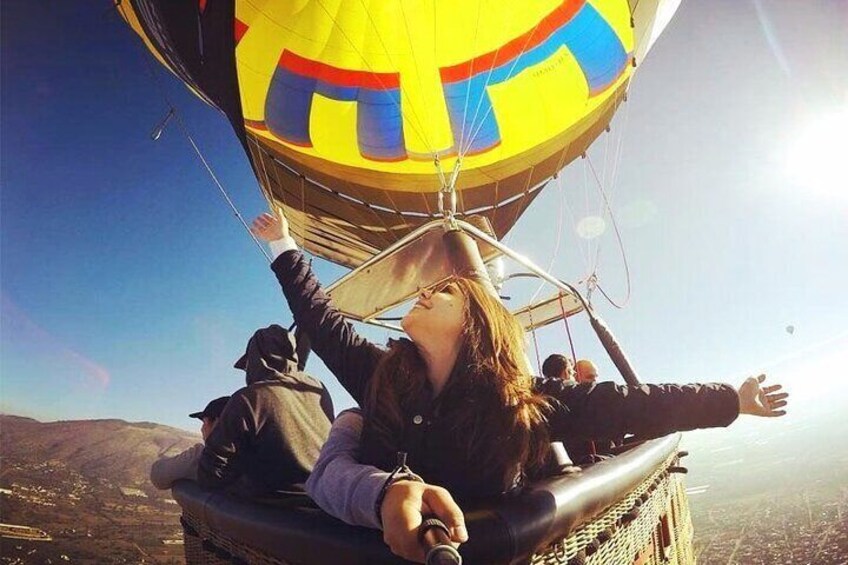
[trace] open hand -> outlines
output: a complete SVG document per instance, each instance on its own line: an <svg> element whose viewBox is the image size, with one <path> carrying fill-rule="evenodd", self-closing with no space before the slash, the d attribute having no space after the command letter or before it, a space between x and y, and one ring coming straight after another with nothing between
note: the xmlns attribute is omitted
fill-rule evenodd
<svg viewBox="0 0 848 565"><path fill-rule="evenodd" d="M289 237L289 229L288 222L282 212L279 208L274 215L266 212L257 217L253 222L251 228L251 232L258 238L267 242Z"/></svg>
<svg viewBox="0 0 848 565"><path fill-rule="evenodd" d="M408 560L423 563L426 555L418 537L418 528L422 523L424 515L434 515L443 521L450 532L452 542L457 546L468 539L463 513L448 491L444 488L414 481L398 481L390 486L382 503L381 514L385 542L396 555Z"/></svg>
<svg viewBox="0 0 848 565"><path fill-rule="evenodd" d="M765 373L755 377L748 378L738 389L740 409L740 413L766 417L778 417L787 414L783 408L787 405L788 392L778 392L783 386L779 384L761 387L766 377Z"/></svg>

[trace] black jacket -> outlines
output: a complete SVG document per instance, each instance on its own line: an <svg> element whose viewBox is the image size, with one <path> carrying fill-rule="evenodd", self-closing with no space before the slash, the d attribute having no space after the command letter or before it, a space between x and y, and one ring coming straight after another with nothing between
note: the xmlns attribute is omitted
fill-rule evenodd
<svg viewBox="0 0 848 565"><path fill-rule="evenodd" d="M567 386L562 380L537 380L537 390L550 397L553 409L549 415L550 440L614 439L631 432L643 438L661 436L676 431L729 425L738 415L738 399L735 389L723 384L622 386L607 382L591 385ZM410 407L403 435L410 467L428 482L446 487L456 498L466 499L502 493L511 487L503 478L509 476L505 469L494 469L469 459L456 440L464 432L455 426L456 415L475 401L474 391L460 380L451 379L437 398L432 399L425 388L420 398L410 399L406 404ZM328 296L323 292L308 263L299 251L287 251L271 263L297 324L310 338L315 352L359 404L363 404L368 382L385 351L361 337L333 306ZM395 465L394 459L387 454L378 460L362 461L389 470Z"/></svg>
<svg viewBox="0 0 848 565"><path fill-rule="evenodd" d="M259 371L247 371L247 385L233 394L208 438L199 462L198 481L203 488L220 489L232 486L238 481L236 488L239 493L259 497L282 492L301 492L328 435L333 417L332 400L324 385L316 379L296 369L296 360L284 361L283 371L277 371L264 367Z"/></svg>

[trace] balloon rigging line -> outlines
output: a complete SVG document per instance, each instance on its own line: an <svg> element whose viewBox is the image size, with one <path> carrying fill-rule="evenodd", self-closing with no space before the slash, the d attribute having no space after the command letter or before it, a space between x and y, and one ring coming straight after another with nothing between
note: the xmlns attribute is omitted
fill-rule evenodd
<svg viewBox="0 0 848 565"><path fill-rule="evenodd" d="M175 112L175 116L180 129L194 150L194 151L230 208L235 216L239 221L269 263L272 263L272 258L264 246L253 233L240 212L222 184L219 180L201 151L195 142L181 118L179 112Z"/></svg>
<svg viewBox="0 0 848 565"><path fill-rule="evenodd" d="M609 214L620 250L623 264L625 270L626 288L625 298L620 304L612 299L595 280L595 285L604 297L615 307L621 309L625 307L631 298L631 278L629 266L621 235L604 188L601 184L596 171L588 154L586 159L595 179L597 187ZM588 282L591 284L591 277ZM593 276L597 274L593 273Z"/></svg>
<svg viewBox="0 0 848 565"><path fill-rule="evenodd" d="M582 218L587 218L591 214L590 193L587 162L589 153L588 150L584 153L584 174L583 197L584 197ZM594 243L591 237L585 237L586 245L587 267L591 272L592 267L590 258L591 258Z"/></svg>
<svg viewBox="0 0 848 565"><path fill-rule="evenodd" d="M551 258L547 267L546 272L551 272L558 257L561 242L563 223L565 192L562 185L561 178L558 174L556 180L557 184L557 188L560 194L555 245ZM536 299L541 291L547 283L542 281L530 299L529 303L532 304Z"/></svg>
<svg viewBox="0 0 848 565"><path fill-rule="evenodd" d="M321 7L361 60L368 68L370 72L374 73L375 78L383 90L388 90L379 78L379 75L368 62L363 54L356 46L334 16L326 7L322 1L318 0L317 4ZM399 68L395 64L378 28L368 8L364 3L364 0L359 0L362 6L391 66L396 69ZM419 128L423 128L423 123L416 111L407 94L410 109L414 118L417 122L419 127L417 127L410 121L409 123L413 128L421 141L425 143L432 154L436 152L428 137ZM403 119L403 113L399 102L390 96L398 112L399 116ZM405 96L402 87L399 91L401 97Z"/></svg>
<svg viewBox="0 0 848 565"><path fill-rule="evenodd" d="M539 20L533 28L532 32L528 35L521 50L514 60L506 76L511 78L516 66L525 53L531 40L536 33L543 20ZM486 120L493 109L493 105L491 102L488 108L477 128L461 155L465 154L469 151L480 132ZM488 87L489 83L497 56L493 57L491 68L480 93L484 93ZM478 101L477 110L471 124L473 129L480 108L484 97L481 95ZM501 51L499 47L497 52ZM463 122L463 129L465 124Z"/></svg>
<svg viewBox="0 0 848 565"><path fill-rule="evenodd" d="M574 210L568 201L567 193L564 189L562 195L562 200L571 220L571 225L576 226L577 222ZM582 246L578 242L577 248L580 253L584 266L588 270L589 265L588 258Z"/></svg>
<svg viewBox="0 0 848 565"><path fill-rule="evenodd" d="M404 6L404 2L400 2L399 5L403 18L410 51L412 58L419 90L424 91L420 70L413 43L411 30ZM438 156L438 150L430 143L428 138L426 142L431 151L434 156ZM435 47L437 40L434 30L433 40L434 48L434 63L435 61ZM379 31L372 19L372 23L379 38ZM367 9L364 5L364 0L360 0L363 5L367 13ZM434 13L434 22L435 20L435 12ZM424 128L423 124L419 124ZM434 9L435 10L435 2Z"/></svg>
<svg viewBox="0 0 848 565"><path fill-rule="evenodd" d="M466 124L470 95L471 85L472 81L470 79L467 81L466 94L464 104L462 124L460 131L460 140L456 147L457 156L461 154L462 148L464 143L466 130L465 124ZM476 53L477 42L479 34L480 24L480 17L482 10L482 2L478 2L477 18L476 19L474 40L472 48L472 53ZM473 74L473 67L471 71Z"/></svg>
<svg viewBox="0 0 848 565"><path fill-rule="evenodd" d="M608 123L604 131L604 145L603 160L601 168L601 183L606 187L611 186L606 182L610 167L609 163L610 155L612 152L610 148L613 136L611 132L610 122Z"/></svg>
<svg viewBox="0 0 848 565"><path fill-rule="evenodd" d="M591 266L590 262L591 250L591 241L581 236L577 230L578 225L577 214L579 214L578 209L579 203L575 199L574 209L572 213L572 223L578 236L578 245L583 261L583 265L586 272L585 278L591 274ZM588 199L588 169L585 160L586 155L584 154L581 159L582 165L581 173L582 181L582 187L584 199Z"/></svg>
<svg viewBox="0 0 848 565"><path fill-rule="evenodd" d="M616 157L614 161L611 180L612 186L612 191L616 191L618 187L618 179L620 171L620 167L623 156L624 141L628 129L629 121L630 107L626 93L623 102L624 107L622 119L622 124L620 128L616 153Z"/></svg>
<svg viewBox="0 0 848 565"><path fill-rule="evenodd" d="M571 333L568 321L568 316L565 310L564 305L562 299L563 295L561 291L558 291L558 299L562 315L567 338L569 343L570 349L572 355L572 359L576 364L577 358L574 342Z"/></svg>
<svg viewBox="0 0 848 565"><path fill-rule="evenodd" d="M261 191L268 205L269 209L277 209L279 213L285 216L285 210L274 202L270 178L265 163L265 157L270 155L261 145L256 138L248 138L248 142L252 142L255 145L265 182L263 186L261 179L258 179ZM309 229L308 222L309 217L306 211L305 184L308 181L304 175L300 175L301 195L301 209L302 221L300 226L302 243L302 251L309 256L310 265L316 256L306 245L308 238ZM280 200L283 206L287 205L284 198L285 190L280 191L281 196ZM277 185L283 187L275 168L275 181ZM297 211L296 206L290 206L291 209ZM287 218L291 224L292 218Z"/></svg>
<svg viewBox="0 0 848 565"><path fill-rule="evenodd" d="M214 172L200 149L196 144L176 107L170 100L148 56L144 54L142 58L156 88L176 120L179 128L199 159L233 213L266 259L270 263L272 259L266 249L253 233L224 187ZM115 5L122 15L125 21L129 21L123 6L119 3Z"/></svg>
<svg viewBox="0 0 848 565"><path fill-rule="evenodd" d="M612 164L612 168L610 172L610 184L606 184L606 167L604 172L604 186L608 187L609 198L605 209L604 201L599 203L597 215L602 218L606 215L606 210L610 210L610 218L614 221L611 211L612 202L617 193L619 185L618 180L618 175L623 153L624 140L629 120L629 104L623 109L623 122L620 128L617 128L615 148L615 154ZM592 267L592 273L596 272L599 266L601 250L603 242L599 241L595 250L595 255ZM607 160L607 155L605 151L605 168Z"/></svg>
<svg viewBox="0 0 848 565"><path fill-rule="evenodd" d="M537 365L539 376L542 376L542 364L536 331L535 324L534 325L532 306L532 300L530 305L529 305L527 310L529 318L531 328L531 333L533 340L534 347L536 356Z"/></svg>

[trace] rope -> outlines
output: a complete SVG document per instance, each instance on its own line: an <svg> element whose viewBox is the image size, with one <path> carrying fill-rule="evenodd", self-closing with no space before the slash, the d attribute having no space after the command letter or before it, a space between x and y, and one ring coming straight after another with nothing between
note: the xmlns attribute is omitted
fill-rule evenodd
<svg viewBox="0 0 848 565"><path fill-rule="evenodd" d="M468 108L470 98L471 80L469 79L467 83L466 93L466 97L464 102L463 117L461 124L460 134L460 138L459 142L456 146L457 155L461 155L463 146L465 139L465 126L467 118ZM476 20L474 40L472 48L472 53L476 53L477 43L480 26L480 17L482 10L482 2L478 2L477 16ZM492 67L490 67L490 74L492 70ZM474 70L472 66L471 73Z"/></svg>
<svg viewBox="0 0 848 565"><path fill-rule="evenodd" d="M412 58L419 90L424 90L417 58L415 54L415 50L413 46L412 35L404 6L405 2L401 1L399 5L403 18L410 50ZM391 62L391 58L375 24L371 18L367 8L364 3L364 0L359 0L368 14L374 28L387 56ZM438 155L438 152L430 142L429 138L424 140L433 155ZM433 38L434 50L437 42L436 36L434 32ZM414 108L410 103L410 107L415 114ZM435 1L434 3L434 11L435 9ZM427 114L425 109L425 115ZM421 125L419 119L419 125Z"/></svg>
<svg viewBox="0 0 848 565"><path fill-rule="evenodd" d="M577 358L574 345L573 339L570 330L567 314L565 310L562 298L563 296L562 292L558 292L558 299L563 318L565 328L572 356L572 359L576 362Z"/></svg>
<svg viewBox="0 0 848 565"><path fill-rule="evenodd" d="M554 249L546 271L550 273L558 256L559 252L564 221L563 215L564 211L565 191L563 188L560 176L556 175L557 187L560 192L560 196L556 235ZM544 280L537 288L529 301L531 304L535 301L545 284Z"/></svg>
<svg viewBox="0 0 848 565"><path fill-rule="evenodd" d="M265 247L253 233L238 209L217 177L199 148L193 139L181 118L179 113L175 111L175 117L180 128L186 138L191 145L201 162L235 216L239 221L269 263L273 260Z"/></svg>
<svg viewBox="0 0 848 565"><path fill-rule="evenodd" d="M303 249L310 255L310 266L311 268L311 263L315 256L312 252L307 249L306 243L308 238L309 229L308 220L309 222L309 217L306 211L306 180L305 176L301 176L301 212L303 219Z"/></svg>
<svg viewBox="0 0 848 565"><path fill-rule="evenodd" d="M624 106L622 124L617 130L615 146L615 151L610 172L610 181L608 185L606 181L607 165L609 150L609 143L606 147L604 157L604 166L602 184L608 187L609 201L610 207L618 187L618 174L623 152L623 143L629 120L629 105ZM592 272L597 270L599 263L603 242L599 241L595 251L595 255L593 263ZM598 206L597 216L605 215L603 201ZM624 101L626 103L626 95Z"/></svg>
<svg viewBox="0 0 848 565"><path fill-rule="evenodd" d="M537 362L538 373L540 377L542 374L542 367L540 354L536 332L536 328L534 327L534 323L532 311L532 303L528 308L528 313L530 321L531 328L531 332L533 340Z"/></svg>
<svg viewBox="0 0 848 565"><path fill-rule="evenodd" d="M528 36L518 55L514 60L506 76L510 78L520 60L538 29L544 19L540 19L533 28L532 32ZM459 155L464 155L471 147L482 129L486 119L493 109L493 104L490 103L487 110L467 145L465 151ZM492 60L492 64L481 92L481 94L474 117L471 124L473 128L483 100L485 92L489 84L497 55ZM500 51L499 47L496 53Z"/></svg>
<svg viewBox="0 0 848 565"><path fill-rule="evenodd" d="M217 177L202 152L193 139L175 106L170 100L157 74L156 70L147 54L142 54L142 59L156 87L173 116L176 120L180 130L190 144L192 148L234 214L269 263L273 260L265 248L252 232L222 184ZM120 12L125 21L129 21L123 5L118 1L115 6Z"/></svg>
<svg viewBox="0 0 848 565"><path fill-rule="evenodd" d="M324 11L354 51L366 66L370 72L375 73L375 77L382 88L386 90L376 73L363 54L357 47L333 15L327 8L321 0L317 3ZM370 22L376 33L376 36L383 48L389 62L395 69L397 69L386 46L369 10L362 0L359 0ZM423 134L421 130L410 121L410 125L419 137L428 147L433 154L435 151L427 136ZM417 122L419 126L423 127L423 123L415 111L414 106L410 103L410 107L412 115ZM391 99L402 119L403 115L400 104L392 98ZM403 89L399 89L400 96L403 97Z"/></svg>
<svg viewBox="0 0 848 565"><path fill-rule="evenodd" d="M587 155L587 161L595 179L598 187L599 192L603 199L608 214L609 214L620 250L626 277L626 292L625 297L620 304L610 298L598 283L597 287L604 297L615 307L621 309L625 307L631 298L631 278L629 266L621 235L614 215L612 212L607 195L600 181L590 158ZM592 275L596 275L593 271Z"/></svg>

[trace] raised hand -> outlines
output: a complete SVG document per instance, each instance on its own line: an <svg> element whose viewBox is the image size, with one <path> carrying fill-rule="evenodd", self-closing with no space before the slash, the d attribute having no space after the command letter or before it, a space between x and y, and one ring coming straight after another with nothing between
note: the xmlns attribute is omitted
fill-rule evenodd
<svg viewBox="0 0 848 565"><path fill-rule="evenodd" d="M251 228L251 232L258 238L267 242L290 237L288 222L282 212L279 208L274 215L266 212L257 217L253 222Z"/></svg>
<svg viewBox="0 0 848 565"><path fill-rule="evenodd" d="M745 380L738 390L740 409L740 413L766 417L778 417L786 414L784 407L788 404L786 399L789 395L785 392L778 392L783 386L779 384L762 387L761 384L766 380L766 375L762 374L756 377L751 377Z"/></svg>

